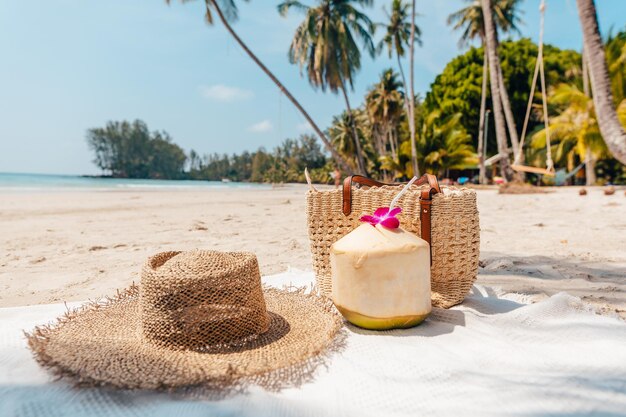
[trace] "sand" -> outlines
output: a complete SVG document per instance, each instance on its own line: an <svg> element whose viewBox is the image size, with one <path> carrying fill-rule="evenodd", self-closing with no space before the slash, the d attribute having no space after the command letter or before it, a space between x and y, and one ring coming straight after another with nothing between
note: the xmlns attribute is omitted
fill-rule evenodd
<svg viewBox="0 0 626 417"><path fill-rule="evenodd" d="M201 248L223 250L248 250L256 253L264 276L290 269L310 270L311 264L306 227L304 194L307 186L288 185L273 189L243 189L97 191L0 193L0 307L40 304L92 299L109 294L139 280L139 270L146 257L159 251ZM601 314L617 315L626 320L626 198L622 189L612 196L604 196L601 188L588 188L589 194L583 198L578 195L578 187L554 189L553 193L525 195L499 195L495 189L477 190L481 222L481 265L478 282L498 293L521 293L528 302L535 302L562 291L581 298Z"/></svg>

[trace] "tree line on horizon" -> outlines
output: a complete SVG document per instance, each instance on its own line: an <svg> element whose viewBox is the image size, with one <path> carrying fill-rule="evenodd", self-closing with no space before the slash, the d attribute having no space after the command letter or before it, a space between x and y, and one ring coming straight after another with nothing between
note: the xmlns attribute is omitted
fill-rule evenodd
<svg viewBox="0 0 626 417"><path fill-rule="evenodd" d="M282 17L294 10L305 15L289 47L288 61L299 66L313 88L343 95L347 110L335 117L327 130L319 128L301 105L239 37L231 25L237 18L238 10L234 1L206 0L206 21L212 25L216 16L244 50L276 84L307 120L324 146L323 163L318 159L314 168L318 182L326 182L331 178L326 174L337 167L345 174L354 172L387 180L404 179L427 171L446 177L453 171L479 166L481 180L486 179L483 155L498 155L499 174L508 181L514 178L509 156L539 167L552 158L556 165L570 170L581 161L586 162L586 181L593 184L596 172L605 180L626 181L625 167L616 160L626 161L626 102L624 98L626 71L626 31L601 42L593 0L577 0L585 41L584 54L547 45L543 49L550 107L542 108L534 96L527 138L521 138L517 128L523 124L537 53L537 45L527 39L500 42L501 35L519 33L521 0L467 0L468 5L450 16L448 23L461 32L460 46L464 47L477 38L481 45L453 59L436 78L424 99L413 93L415 45L421 45L421 31L415 23L415 1L391 0L386 23L374 24L363 10L373 5L372 0L319 0L312 6L293 0L284 1L276 8ZM181 163L180 152L161 143L173 145L166 134L160 133L154 139L155 163L163 159L159 152L168 149L178 156L166 162L178 161L178 178L218 179L216 175L233 180L282 182L303 180L302 175L294 175L281 166L302 166L290 153L293 147L314 141L312 136L287 141L269 153L263 149L230 156L200 156L193 150ZM385 52L397 61L396 67L385 70L357 107L349 101L348 93L361 66L361 51L374 56ZM113 175L133 175L145 173L145 167L115 171L102 166L103 158L97 155L96 164ZM151 177L176 177L169 169L152 171ZM251 166L256 157L256 166L274 167L253 175ZM553 121L547 131L542 121L545 109ZM383 36L377 44L373 38L377 27L383 27ZM105 151L95 145L90 131L90 146L97 152ZM407 54L409 63L408 77L402 64ZM546 153L546 135L552 137L550 151ZM489 125L485 116L490 112L495 123ZM525 150L521 145L524 139L530 144ZM595 105L603 110L596 114Z"/></svg>
<svg viewBox="0 0 626 417"><path fill-rule="evenodd" d="M178 145L173 142L169 134L163 131L150 131L146 123L140 120L130 121L114 121L107 123L105 127L89 129L87 133L88 145L95 155L94 163L103 171L103 175L118 178L164 179L182 179L220 181L224 179L245 182L305 182L304 169L308 168L315 182L327 182L328 170L332 170L329 159L314 136L303 134L296 140L287 138L270 152L261 147L256 151L230 155L209 154L201 155L192 150L188 154Z"/></svg>

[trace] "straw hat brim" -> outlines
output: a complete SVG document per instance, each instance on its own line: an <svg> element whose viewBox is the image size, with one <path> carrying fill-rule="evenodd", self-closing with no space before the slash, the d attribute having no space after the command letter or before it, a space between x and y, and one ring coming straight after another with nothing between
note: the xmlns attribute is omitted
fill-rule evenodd
<svg viewBox="0 0 626 417"><path fill-rule="evenodd" d="M116 297L100 303L92 303L66 315L55 324L39 327L27 334L29 345L39 363L61 376L70 376L87 385L110 385L122 388L139 389L160 389L204 385L224 387L244 378L256 377L305 363L325 351L331 344L341 326L341 319L328 299L298 291L264 289L264 295L271 322L268 331L243 345L216 347L204 352L167 349L148 342L142 337L139 287L133 286ZM282 379L289 379L289 372L275 372ZM282 382L289 385L289 381L273 381L271 385Z"/></svg>

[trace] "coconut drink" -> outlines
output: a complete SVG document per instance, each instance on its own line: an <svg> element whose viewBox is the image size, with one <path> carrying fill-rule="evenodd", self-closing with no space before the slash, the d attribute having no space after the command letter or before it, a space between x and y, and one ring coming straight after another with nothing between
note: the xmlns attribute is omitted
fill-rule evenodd
<svg viewBox="0 0 626 417"><path fill-rule="evenodd" d="M413 327L424 321L431 311L430 274L430 248L427 242L414 234L402 229L396 216L401 212L401 207L393 207L401 192L388 207L381 207L372 214L360 217L363 224L333 244L330 251L330 259L332 274L332 301L347 321L362 328L377 330Z"/></svg>

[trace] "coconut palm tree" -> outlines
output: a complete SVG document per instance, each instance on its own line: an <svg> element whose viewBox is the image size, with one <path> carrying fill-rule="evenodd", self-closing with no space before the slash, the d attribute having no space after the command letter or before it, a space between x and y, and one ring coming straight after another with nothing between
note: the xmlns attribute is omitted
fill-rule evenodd
<svg viewBox="0 0 626 417"><path fill-rule="evenodd" d="M519 0L494 0L493 6L494 23L498 29L504 33L521 33L517 25L521 23L519 15L521 13L518 9ZM498 80L503 109L514 154L515 157L520 157L519 161L523 161L523 156L519 144L520 143L514 116L512 111L511 104L504 81L502 69L498 61ZM496 29L496 40L498 40L498 32ZM518 178L523 179L523 174L520 174Z"/></svg>
<svg viewBox="0 0 626 417"><path fill-rule="evenodd" d="M462 31L458 46L465 47L473 40L479 39L484 52L480 111L478 136L479 176L482 183L486 180L483 154L486 104L488 73L488 52L486 47L484 22L481 4L481 0L467 0L469 5L448 16L448 24L453 25L453 29ZM518 15L517 6L518 0L496 0L493 4L493 11L495 24L502 32L519 32L518 25L521 21ZM503 107L515 151L519 142L507 92L504 86L501 67L498 68L500 90L502 97Z"/></svg>
<svg viewBox="0 0 626 417"><path fill-rule="evenodd" d="M417 159L415 123L415 103L414 80L414 56L415 42L417 30L415 22L416 14L416 1L413 0L411 10L411 29L409 43L409 62L410 66L409 71L410 78L409 91L408 91L410 99L408 104L411 110L411 116L409 120L410 137L412 160L413 176L419 176L420 174L418 161Z"/></svg>
<svg viewBox="0 0 626 417"><path fill-rule="evenodd" d="M360 148L367 157L369 163L368 168L375 168L376 153L373 145L366 139L371 136L371 127L366 113L360 109L355 109L351 115L347 111L338 116L334 116L331 125L328 130L328 135L333 145L342 156L350 163L353 168L358 166L356 147L353 134L355 127L358 135Z"/></svg>
<svg viewBox="0 0 626 417"><path fill-rule="evenodd" d="M329 89L334 93L342 92L351 122L359 171L363 174L368 175L352 109L347 92L348 88L353 88L353 80L361 65L361 47L373 56L375 50L371 35L376 28L369 18L354 6L371 6L373 0L318 0L317 5L312 7L295 0L287 0L278 5L278 11L284 17L292 7L304 13L305 18L296 31L289 50L289 58L291 63L299 65L301 69L305 68L309 81L314 88Z"/></svg>
<svg viewBox="0 0 626 417"><path fill-rule="evenodd" d="M608 147L616 159L626 165L626 132L620 123L614 105L608 68L603 44L599 29L595 4L594 0L577 0L577 7L582 27L584 48L587 58L593 93L593 99L596 111L599 128Z"/></svg>
<svg viewBox="0 0 626 417"><path fill-rule="evenodd" d="M488 73L488 57L484 39L484 29L481 5L479 0L473 0L471 4L448 16L448 24L453 25L453 30L462 30L462 34L459 42L459 47L467 46L471 40L479 38L483 49L483 66L479 120L478 139L477 150L479 161L479 177L481 185L486 182L486 168L484 162L484 136Z"/></svg>
<svg viewBox="0 0 626 417"><path fill-rule="evenodd" d="M348 160L352 160L356 155L356 150L352 128L351 119L344 111L341 115L334 116L330 126L328 129L328 134L333 144L340 153L345 156Z"/></svg>
<svg viewBox="0 0 626 417"><path fill-rule="evenodd" d="M500 156L500 166L501 176L506 179L511 179L511 171L508 158L505 121L502 106L502 100L497 99L502 97L500 90L499 75L500 62L497 52L497 40L496 29L492 12L493 8L492 0L481 0L481 6L484 23L484 28L485 44L488 55L488 60L492 98L492 103L496 129L496 138L498 149Z"/></svg>
<svg viewBox="0 0 626 417"><path fill-rule="evenodd" d="M417 152L419 159L419 164L423 171L447 177L450 169L463 169L476 164L477 159L471 144L471 137L466 131L460 121L462 115L458 113L442 119L440 110L435 110L417 119ZM394 160L389 154L381 158L381 168L394 172L396 178L409 178L413 176L411 160L411 150L409 141L400 143L398 158Z"/></svg>
<svg viewBox="0 0 626 417"><path fill-rule="evenodd" d="M327 150L331 153L332 157L342 170L349 172L349 166L345 159L333 148L327 137L302 106L291 93L265 65L249 48L232 28L231 23L237 20L238 16L238 9L234 0L204 0L205 4L205 19L208 24L213 26L214 20L214 12L230 34L246 53L276 85L279 89L292 103L297 108L307 121L322 141ZM169 4L172 0L165 0Z"/></svg>
<svg viewBox="0 0 626 417"><path fill-rule="evenodd" d="M615 103L620 103L626 96L626 31L621 31L615 35L609 35L605 44L605 50L612 86L613 96Z"/></svg>
<svg viewBox="0 0 626 417"><path fill-rule="evenodd" d="M397 139L397 126L402 115L403 101L403 95L400 89L400 84L397 80L396 75L391 68L382 73L380 81L367 93L365 106L376 140L377 153L381 156L386 155L386 144L388 143L391 150L392 157L396 159L398 146Z"/></svg>
<svg viewBox="0 0 626 417"><path fill-rule="evenodd" d="M409 44L411 56L410 60L413 62L412 44L416 42L421 45L421 30L414 23L414 1L412 5L401 0L392 0L391 13L387 13L388 20L389 24L383 24L386 28L386 32L377 47L377 52L380 53L386 46L390 59L395 53L405 92L409 92L408 97L412 96L412 89L408 87L401 60L405 53L405 47ZM405 108L409 125L411 144L411 155L414 173L415 171L419 176L419 167L415 139L415 102L409 98L405 103ZM409 21L409 9L413 20Z"/></svg>
<svg viewBox="0 0 626 417"><path fill-rule="evenodd" d="M595 181L595 161L600 158L608 157L609 153L600 133L592 99L573 85L561 84L550 94L549 102L559 110L559 114L551 118L549 129L552 147L552 154L556 163L560 165L567 165L568 169L572 171L576 155L587 164L586 177L586 185L593 185ZM546 132L545 128L532 135L531 148L543 150L546 144Z"/></svg>
<svg viewBox="0 0 626 417"><path fill-rule="evenodd" d="M418 143L418 153L422 159L421 165L426 171L448 177L450 169L463 169L476 163L476 157L471 144L471 137L460 124L461 113L454 114L443 120L439 111L433 111L424 119Z"/></svg>

